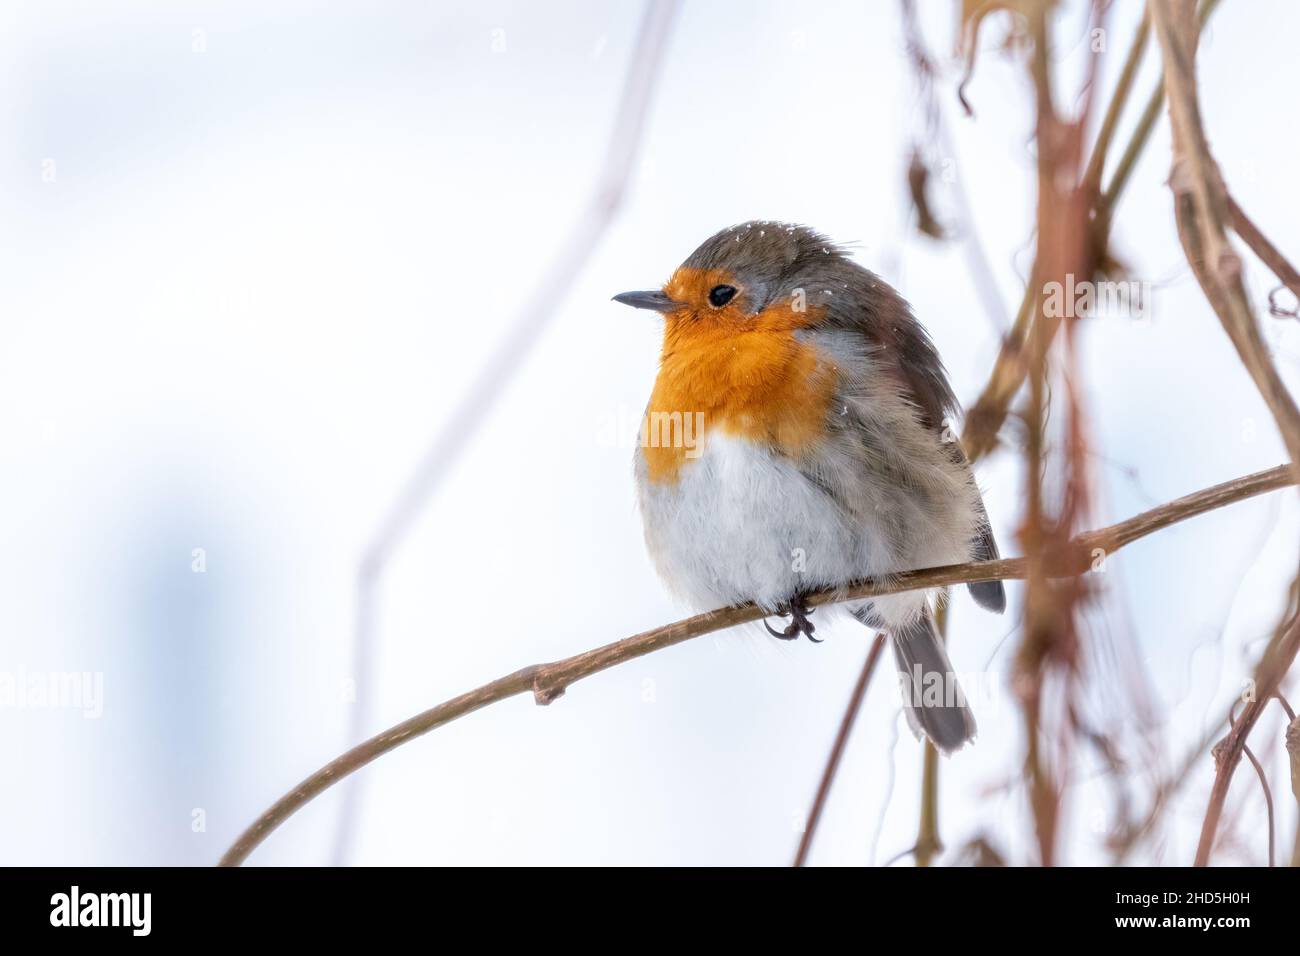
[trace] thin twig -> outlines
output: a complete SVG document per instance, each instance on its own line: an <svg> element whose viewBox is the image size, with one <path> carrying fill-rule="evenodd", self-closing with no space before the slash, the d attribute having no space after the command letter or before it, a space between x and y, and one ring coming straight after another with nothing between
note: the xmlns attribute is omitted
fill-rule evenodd
<svg viewBox="0 0 1300 956"><path fill-rule="evenodd" d="M1227 195L1227 201L1230 225L1255 254L1296 297L1300 300L1300 273L1257 227L1231 195Z"/></svg>
<svg viewBox="0 0 1300 956"><path fill-rule="evenodd" d="M1292 708L1285 696L1278 690L1274 695L1286 713L1289 721L1295 721L1296 717L1296 713Z"/></svg>
<svg viewBox="0 0 1300 956"><path fill-rule="evenodd" d="M923 753L922 790L917 841L913 848L915 863L918 868L929 867L935 856L944 849L939 830L938 812L939 808L938 791L939 757L937 748L927 738Z"/></svg>
<svg viewBox="0 0 1300 956"><path fill-rule="evenodd" d="M879 633L874 640L850 698L830 753L793 862L794 867L804 867L816 830L844 749L863 702L871 678L887 639L883 633Z"/></svg>
<svg viewBox="0 0 1300 956"><path fill-rule="evenodd" d="M1207 866L1234 772L1239 763L1251 731L1262 715L1267 702L1271 699L1300 652L1300 577L1293 583L1289 613L1276 630L1254 672L1254 695L1246 704L1239 720L1233 721L1228 735L1213 748L1216 774L1202 827L1195 859L1195 866Z"/></svg>
<svg viewBox="0 0 1300 956"><path fill-rule="evenodd" d="M445 479L555 315L622 204L638 152L678 0L648 0L602 166L588 200L524 309L505 333L460 400L445 419L448 423L432 442L372 536L358 567L353 648L356 696L351 723L351 739L360 739L368 724L376 590L390 560ZM333 858L337 865L347 861L360 796L356 785L349 788L338 823Z"/></svg>
<svg viewBox="0 0 1300 956"><path fill-rule="evenodd" d="M1104 193L1102 207L1108 214L1126 185L1134 169L1142 149L1148 140L1158 118L1165 95L1163 72L1149 97L1129 144L1121 158ZM1201 29L1222 0L1203 0L1198 15ZM1144 23L1149 22L1149 11L1145 16Z"/></svg>
<svg viewBox="0 0 1300 956"><path fill-rule="evenodd" d="M1099 189L1104 163L1122 111L1137 75L1149 38L1150 26L1148 17L1145 13L1132 41L1113 94L1098 132L1084 179L1085 185L1092 191Z"/></svg>
<svg viewBox="0 0 1300 956"><path fill-rule="evenodd" d="M939 753L932 741L927 738L923 745L920 807L918 817L918 834L913 849L915 866L926 869L943 849L939 820ZM935 615L936 629L942 640L947 641L948 611L950 606L946 600L940 600Z"/></svg>
<svg viewBox="0 0 1300 956"><path fill-rule="evenodd" d="M1271 790L1266 774L1262 765L1248 745L1243 744L1243 751L1255 770L1265 797L1267 814L1268 836L1267 842L1268 854L1268 868L1275 868L1275 818L1274 805ZM1229 716L1229 722L1235 729L1236 717L1234 705Z"/></svg>
<svg viewBox="0 0 1300 956"><path fill-rule="evenodd" d="M1291 788L1298 807L1300 807L1300 720L1295 717L1289 706L1283 701L1291 718L1285 733L1285 744L1289 760ZM1298 822L1290 866L1295 867L1300 867L1300 824Z"/></svg>
<svg viewBox="0 0 1300 956"><path fill-rule="evenodd" d="M1249 747L1243 744L1243 751L1255 769L1263 790L1266 803L1268 832L1268 866L1271 868L1275 866L1275 833L1274 806L1271 792L1264 769Z"/></svg>
<svg viewBox="0 0 1300 956"><path fill-rule="evenodd" d="M363 742L315 772L263 813L233 844L219 862L226 866L239 865L273 830L323 791L397 746L485 706L530 691L539 704L549 704L575 682L622 663L724 628L760 620L766 612L751 604L707 612L555 662L527 667L423 712ZM1289 466L1278 466L1195 492L1108 527L1078 536L1047 561L1052 573L1068 577L1089 571L1098 548L1107 555L1141 538L1211 510L1294 484L1296 479ZM851 586L817 592L808 596L808 604L818 606L913 590L984 581L1021 579L1026 572L1026 560L1015 558L901 572L883 580L868 580Z"/></svg>

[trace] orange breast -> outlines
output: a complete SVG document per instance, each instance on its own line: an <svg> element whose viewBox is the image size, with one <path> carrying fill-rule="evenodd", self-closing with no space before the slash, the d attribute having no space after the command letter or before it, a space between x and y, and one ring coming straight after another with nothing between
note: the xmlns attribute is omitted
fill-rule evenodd
<svg viewBox="0 0 1300 956"><path fill-rule="evenodd" d="M749 318L700 310L687 310L667 316L661 366L643 424L642 445L651 482L675 482L680 470L700 455L706 434L722 433L764 443L795 457L810 450L824 435L826 417L840 374L811 347L795 339L794 332L816 320L812 308L799 312L783 302Z"/></svg>

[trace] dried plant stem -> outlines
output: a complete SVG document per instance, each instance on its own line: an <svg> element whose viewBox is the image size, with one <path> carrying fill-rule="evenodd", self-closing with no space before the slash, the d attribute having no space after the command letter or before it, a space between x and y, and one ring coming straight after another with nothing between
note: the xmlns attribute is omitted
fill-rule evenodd
<svg viewBox="0 0 1300 956"><path fill-rule="evenodd" d="M937 749L928 739L924 745L921 809L918 836L913 852L916 866L924 868L930 866L934 858L944 849L939 832L938 813L938 789L939 755Z"/></svg>
<svg viewBox="0 0 1300 956"><path fill-rule="evenodd" d="M1173 158L1170 179L1179 239L1200 286L1274 418L1290 458L1294 474L1300 475L1300 411L1272 362L1244 289L1241 260L1227 239L1226 224L1233 219L1230 197L1209 148L1200 113L1195 71L1198 32L1193 15L1193 0L1151 0L1149 7L1164 60L1164 79L1172 131ZM1251 730L1300 650L1300 623L1294 613L1280 626L1256 672L1256 697L1245 706L1240 721L1234 722L1227 738L1215 747L1217 772L1203 824L1195 862L1199 867L1207 864L1230 783ZM1263 237L1242 215L1238 217L1259 240Z"/></svg>
<svg viewBox="0 0 1300 956"><path fill-rule="evenodd" d="M1289 706L1284 703L1290 717L1290 722L1287 726L1285 736L1286 748L1289 759L1291 787L1298 808L1300 808L1300 719L1291 714ZM1293 851L1290 863L1291 867L1300 867L1300 822L1297 825Z"/></svg>
<svg viewBox="0 0 1300 956"><path fill-rule="evenodd" d="M1300 298L1300 273L1258 228L1230 194L1227 201L1231 226L1254 253L1299 300Z"/></svg>
<svg viewBox="0 0 1300 956"><path fill-rule="evenodd" d="M1134 169L1142 150L1148 141L1158 119L1164 96L1163 84L1159 84L1148 99L1128 145L1117 164L1099 202L1099 214L1105 217L1107 230L1113 206L1125 188Z"/></svg>
<svg viewBox="0 0 1300 956"><path fill-rule="evenodd" d="M1035 316L1025 354L1027 395L1022 414L1026 435L1023 452L1025 467L1025 506L1017 536L1027 561L1023 606L1023 637L1016 655L1014 681L1021 704L1025 742L1025 777L1040 861L1046 867L1054 863L1062 783L1057 769L1042 745L1045 710L1043 679L1057 653L1069 614L1051 585L1048 560L1057 530L1070 527L1070 521L1050 516L1044 486L1045 434L1050 345L1064 319L1050 320L1040 304L1039 287L1035 289ZM1054 108L1047 8L1041 5L1029 18L1033 47L1030 70L1035 90L1035 141L1037 145L1037 189L1035 269L1038 281L1064 281L1070 273L1092 275L1085 240L1088 228L1085 203L1092 201L1074 185L1081 134L1079 123L1061 121Z"/></svg>
<svg viewBox="0 0 1300 956"><path fill-rule="evenodd" d="M997 445L997 436L1007 416L1011 402L1024 382L1027 370L1024 352L1032 324L1041 319L1046 344L1054 339L1058 321L1034 314L1042 281L1036 261L1011 329L1004 339L987 382L966 416L961 443L972 465ZM1112 212L1127 182L1129 172L1149 140L1163 97L1163 86L1158 86L1125 150L1119 170L1103 194L1099 188L1107 154L1131 91L1149 38L1149 19L1145 14L1131 44L1092 151L1084 178L1084 187L1093 204L1093 248L1103 252L1108 240ZM932 853L942 846L938 831L938 755L928 743L923 770L921 815L916 858L918 866L928 865ZM1207 17L1219 0L1207 0L1202 17ZM938 622L940 634L946 634L946 614Z"/></svg>
<svg viewBox="0 0 1300 956"><path fill-rule="evenodd" d="M1148 16L1144 13L1142 20L1129 48L1120 76L1097 135L1083 182L1093 191L1099 190L1105 160L1119 120L1135 80L1149 40L1150 24Z"/></svg>
<svg viewBox="0 0 1300 956"><path fill-rule="evenodd" d="M1268 835L1267 843L1268 865L1271 868L1275 866L1275 824L1273 799L1265 771L1257 758L1248 746L1243 745L1243 752L1251 763L1256 772L1262 788L1266 802Z"/></svg>
<svg viewBox="0 0 1300 956"><path fill-rule="evenodd" d="M1033 308L1041 281L1036 272L1030 277L1014 323L999 352L986 385L967 414L961 442L970 460L976 462L995 447L998 433L1007 415L1010 403L1025 380L1024 347L1034 314ZM1153 91L1105 190L1095 200L1094 248L1104 249L1112 217L1138 159L1148 143L1164 100L1163 80ZM1107 111L1118 116L1132 89L1130 70L1136 72L1136 60L1140 60L1141 47L1136 38L1125 69ZM1101 171L1110 141L1098 139L1089 162L1089 170ZM1200 9L1199 17L1202 28L1221 0L1205 0Z"/></svg>
<svg viewBox="0 0 1300 956"><path fill-rule="evenodd" d="M239 865L277 827L322 792L389 751L432 730L493 703L531 691L539 704L549 704L575 682L617 665L727 627L760 620L765 612L751 604L707 612L555 662L527 667L433 707L361 743L312 774L263 813L230 847L219 863L226 866ZM1187 495L1109 527L1079 536L1049 558L1050 573L1068 576L1086 573L1092 565L1096 548L1110 554L1132 542L1194 516L1296 483L1290 467L1278 466ZM1027 561L1015 558L901 572L885 580L869 580L844 588L810 594L809 605L818 606L911 590L983 581L1023 578Z"/></svg>
<svg viewBox="0 0 1300 956"><path fill-rule="evenodd" d="M1011 401L1024 382L1025 371L1023 350L1033 316L1033 308L1037 299L1035 291L1040 284L1032 273L1011 329L1003 341L987 382L974 403L967 409L961 443L972 464L982 458L996 446L1001 428L1006 419Z"/></svg>
<svg viewBox="0 0 1300 956"><path fill-rule="evenodd" d="M887 640L886 634L880 633L875 638L853 690L830 753L793 862L793 867L801 867L805 865L821 815L827 799L844 750L861 707L872 676Z"/></svg>
<svg viewBox="0 0 1300 956"><path fill-rule="evenodd" d="M1026 373L1023 351L1034 316L1034 309L1041 280L1036 270L1030 276L1014 322L1001 347L986 385L968 411L961 442L972 464L996 447L998 433L1005 420L1012 400L1024 382ZM1160 82L1152 93L1105 190L1098 195L1094 191L1094 248L1100 250L1105 248L1113 214L1138 159L1148 143L1164 99L1164 85ZM1088 175L1100 178L1116 122L1130 94L1145 42L1140 34L1149 27L1145 18L1132 46L1103 123L1102 134L1110 127L1109 135L1103 138L1100 134L1089 161ZM1200 17L1202 27L1220 0L1207 0L1201 6Z"/></svg>
<svg viewBox="0 0 1300 956"><path fill-rule="evenodd" d="M918 824L918 834L913 850L913 857L917 867L928 867L943 848L939 827L939 752L927 738L924 743L921 789L921 800ZM949 604L944 600L939 602L935 617L937 632L946 641Z"/></svg>
<svg viewBox="0 0 1300 956"><path fill-rule="evenodd" d="M1211 154L1200 114L1195 74L1195 57L1198 33L1192 0L1152 0L1150 8L1165 64L1165 85L1172 131L1173 159L1170 180L1179 237L1195 276L1275 420L1294 467L1300 475L1300 410L1282 381L1272 361L1251 308L1241 278L1242 262L1228 241L1225 228L1230 216L1227 192L1219 170Z"/></svg>
<svg viewBox="0 0 1300 956"><path fill-rule="evenodd" d="M1101 208L1107 217L1127 183L1143 148L1147 142L1158 118L1165 94L1163 74L1148 99L1129 144L1116 167L1102 197ZM1203 0L1198 15L1201 29L1221 0ZM1144 25L1149 24L1149 12L1144 19Z"/></svg>
<svg viewBox="0 0 1300 956"><path fill-rule="evenodd" d="M1254 696L1246 704L1239 719L1231 722L1230 733L1212 749L1216 765L1216 775L1203 823L1195 859L1195 866L1207 866L1234 771L1244 752L1249 734L1262 715L1265 707L1277 691L1283 678L1294 662L1300 649L1300 606L1296 603L1300 592L1300 577L1292 588L1291 610L1286 619L1280 624L1255 671L1254 680Z"/></svg>

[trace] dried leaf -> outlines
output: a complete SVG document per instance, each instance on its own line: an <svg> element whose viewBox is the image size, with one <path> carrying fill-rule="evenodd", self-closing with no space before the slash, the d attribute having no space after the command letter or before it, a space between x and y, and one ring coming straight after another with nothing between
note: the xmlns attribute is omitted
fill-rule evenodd
<svg viewBox="0 0 1300 956"><path fill-rule="evenodd" d="M947 232L933 214L928 197L928 185L931 172L922 159L918 150L913 150L910 160L907 175L910 199L917 214L917 228L921 233L937 240L944 240L948 238Z"/></svg>
<svg viewBox="0 0 1300 956"><path fill-rule="evenodd" d="M973 115L973 111L963 92L973 75L978 46L977 41L980 28L987 15L996 12L1008 12L1026 19L1038 11L1047 12L1054 4L1056 0L961 0L959 11L958 52L966 61L964 74L958 89L958 97L968 115Z"/></svg>

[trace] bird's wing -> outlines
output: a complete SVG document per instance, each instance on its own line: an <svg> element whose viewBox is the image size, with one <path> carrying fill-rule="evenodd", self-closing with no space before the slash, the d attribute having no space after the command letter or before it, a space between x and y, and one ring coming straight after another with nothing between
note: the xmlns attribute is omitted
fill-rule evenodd
<svg viewBox="0 0 1300 956"><path fill-rule="evenodd" d="M978 505L979 528L974 542L973 558L978 561L999 560L1000 555L983 500L981 495L977 494L976 500ZM996 613L1002 613L1006 606L1006 597L1003 582L999 580L968 584L968 590L976 602L982 607ZM970 465L959 442L955 441L951 443L956 456L970 473Z"/></svg>
<svg viewBox="0 0 1300 956"><path fill-rule="evenodd" d="M905 300L887 287L877 287L878 304L874 315L858 317L857 328L870 342L873 362L894 379L901 393L917 407L922 424L950 449L951 456L974 486L972 470L960 443L956 428L959 406L936 348L926 330L915 318ZM982 498L976 487L975 500L979 526L972 544L972 554L976 560L996 560L999 552ZM968 588L978 605L1000 614L1006 607L1005 588L1000 580L970 584Z"/></svg>
<svg viewBox="0 0 1300 956"><path fill-rule="evenodd" d="M940 440L947 445L954 460L962 467L973 484L974 478L971 467L956 433L955 418L959 407L938 354L928 334L917 320L892 324L893 348L884 350L897 356L896 366L904 381L907 392L921 410L925 423L939 434ZM975 498L979 523L972 551L975 561L996 560L1000 555L982 497L977 491ZM1005 588L1001 580L968 584L968 591L982 608L1001 614L1006 606Z"/></svg>

